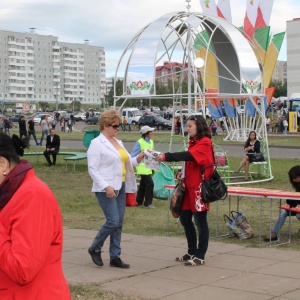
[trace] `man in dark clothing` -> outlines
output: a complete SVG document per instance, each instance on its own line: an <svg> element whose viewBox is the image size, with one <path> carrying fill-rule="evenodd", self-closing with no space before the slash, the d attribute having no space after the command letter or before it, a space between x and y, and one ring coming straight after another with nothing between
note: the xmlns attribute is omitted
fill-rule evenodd
<svg viewBox="0 0 300 300"><path fill-rule="evenodd" d="M59 135L55 134L55 129L51 128L50 131L50 135L47 136L46 141L46 149L43 153L50 167L56 165L56 157L59 151L60 145L60 139ZM51 154L54 162L51 162L50 157Z"/></svg>
<svg viewBox="0 0 300 300"><path fill-rule="evenodd" d="M34 125L35 125L34 121L34 117L32 116L28 122L27 125L28 123L28 131L29 141L31 136L32 135L36 143L36 145L40 145L39 144L37 140L35 132L35 128Z"/></svg>
<svg viewBox="0 0 300 300"><path fill-rule="evenodd" d="M19 122L19 131L20 139L22 139L23 135L26 139L27 136L26 121L24 116L21 116Z"/></svg>

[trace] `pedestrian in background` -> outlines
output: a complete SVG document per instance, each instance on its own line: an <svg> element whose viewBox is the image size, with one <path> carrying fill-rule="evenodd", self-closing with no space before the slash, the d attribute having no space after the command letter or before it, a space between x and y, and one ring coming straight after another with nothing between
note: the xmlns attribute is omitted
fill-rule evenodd
<svg viewBox="0 0 300 300"><path fill-rule="evenodd" d="M40 124L41 126L42 134L41 139L39 145L42 146L42 143L45 135L47 137L49 134L49 128L48 117L46 114Z"/></svg>
<svg viewBox="0 0 300 300"><path fill-rule="evenodd" d="M28 123L28 130L29 142L30 140L31 135L33 136L34 140L36 143L36 145L40 145L39 144L36 137L35 128L34 117L32 116L28 122L27 125Z"/></svg>
<svg viewBox="0 0 300 300"><path fill-rule="evenodd" d="M19 122L19 135L21 140L24 136L25 139L27 136L27 132L26 121L24 116L21 116Z"/></svg>

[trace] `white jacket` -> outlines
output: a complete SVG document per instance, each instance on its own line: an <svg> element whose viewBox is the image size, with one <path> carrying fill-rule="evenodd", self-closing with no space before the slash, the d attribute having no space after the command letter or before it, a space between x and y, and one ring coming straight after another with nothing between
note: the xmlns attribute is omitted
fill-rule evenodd
<svg viewBox="0 0 300 300"><path fill-rule="evenodd" d="M92 140L87 152L88 171L93 181L92 192L105 192L105 188L109 186L113 187L116 190L120 190L122 183L122 163L120 155L116 148L115 148L102 133L98 137ZM131 158L130 154L126 150L121 140L114 139L126 152L128 156L128 159L125 164L126 170L126 174L125 189L126 193L135 193L137 189L136 180L133 167L138 165L137 157Z"/></svg>

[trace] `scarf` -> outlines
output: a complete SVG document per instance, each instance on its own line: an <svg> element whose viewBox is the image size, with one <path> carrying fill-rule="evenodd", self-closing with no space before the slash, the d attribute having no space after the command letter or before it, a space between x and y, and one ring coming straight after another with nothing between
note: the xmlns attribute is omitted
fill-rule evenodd
<svg viewBox="0 0 300 300"><path fill-rule="evenodd" d="M18 189L22 183L27 173L32 167L29 162L25 160L21 160L19 164L14 167L8 174L3 181L0 186L0 210L2 210L7 204Z"/></svg>

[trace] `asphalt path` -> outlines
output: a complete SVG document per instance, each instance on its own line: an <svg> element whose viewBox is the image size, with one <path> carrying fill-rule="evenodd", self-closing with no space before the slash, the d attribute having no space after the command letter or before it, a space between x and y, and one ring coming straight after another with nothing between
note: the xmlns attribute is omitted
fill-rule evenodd
<svg viewBox="0 0 300 300"><path fill-rule="evenodd" d="M270 157L273 158L300 158L300 152L298 148L285 146L287 147L271 147L273 146L269 147ZM243 150L243 145L239 145L217 144L222 147L224 151L226 151L229 156L239 157L243 157L245 154ZM61 148L70 148L75 149L82 150L86 149L83 144L82 141L76 140L64 140L62 134L61 137ZM133 148L134 142L127 142L123 140L126 149L130 152Z"/></svg>

